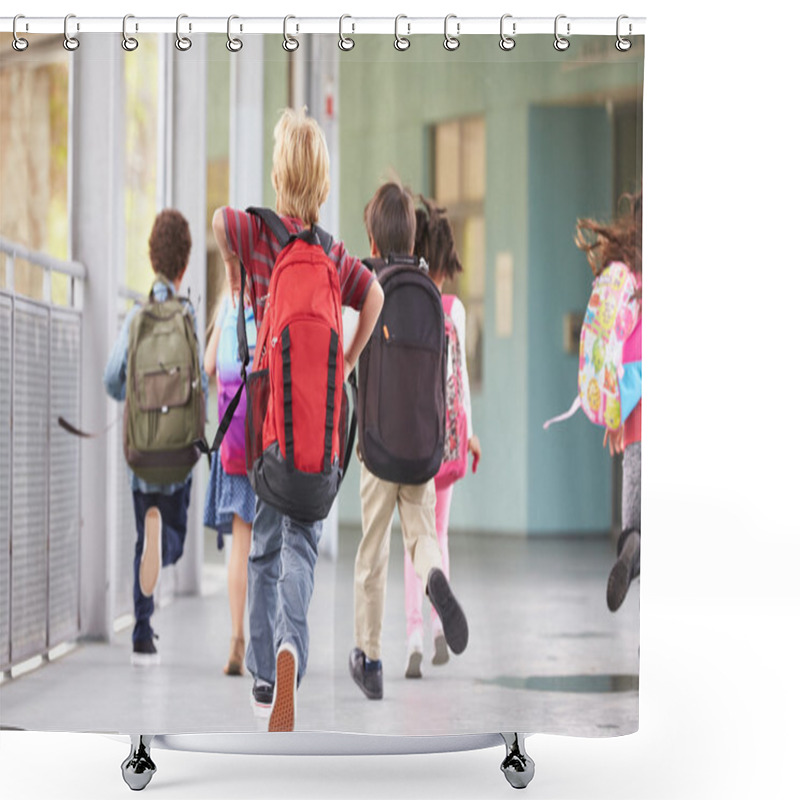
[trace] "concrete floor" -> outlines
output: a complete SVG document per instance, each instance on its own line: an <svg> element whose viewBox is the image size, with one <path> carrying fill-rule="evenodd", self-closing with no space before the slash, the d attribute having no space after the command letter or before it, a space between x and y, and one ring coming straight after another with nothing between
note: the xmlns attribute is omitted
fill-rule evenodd
<svg viewBox="0 0 800 800"><path fill-rule="evenodd" d="M309 668L298 695L297 729L400 735L442 735L514 730L584 736L616 736L638 729L639 581L635 581L621 610L613 615L605 607L605 581L614 556L610 541L596 538L520 538L451 534L451 582L470 622L470 642L466 652L440 667L430 665L430 639L427 630L423 680L404 679L406 650L403 596L402 539L394 532L383 639L384 700L368 701L351 681L346 662L353 643L352 573L359 532L341 530L338 561L319 559L310 616L311 644ZM226 677L221 670L227 655L229 624L224 568L218 561L206 564L202 597L179 597L153 615L162 664L147 669L130 666L130 627L116 634L109 644L83 643L62 658L0 686L0 720L2 726L47 731L141 732L166 733L265 731L265 721L254 716L250 704L251 679Z"/></svg>

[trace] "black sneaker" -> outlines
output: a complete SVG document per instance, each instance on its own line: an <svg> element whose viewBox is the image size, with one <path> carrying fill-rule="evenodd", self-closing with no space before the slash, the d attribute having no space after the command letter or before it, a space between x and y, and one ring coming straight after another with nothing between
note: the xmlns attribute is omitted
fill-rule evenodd
<svg viewBox="0 0 800 800"><path fill-rule="evenodd" d="M383 682L382 663L378 661L367 667L365 652L359 648L354 648L351 652L349 660L349 668L351 676L366 697L373 700L382 699L383 695Z"/></svg>
<svg viewBox="0 0 800 800"><path fill-rule="evenodd" d="M153 633L153 637L134 641L133 646L133 651L131 657L131 663L135 666L150 666L160 664L160 657L154 644L153 638L159 638Z"/></svg>
<svg viewBox="0 0 800 800"><path fill-rule="evenodd" d="M450 649L456 654L462 653L466 648L469 636L468 625L464 612L454 595L445 575L441 569L435 568L430 571L428 578L426 592L441 621L446 642Z"/></svg>
<svg viewBox="0 0 800 800"><path fill-rule="evenodd" d="M254 682L252 690L252 702L254 711L258 716L267 715L270 713L273 701L274 688L272 684L256 679Z"/></svg>
<svg viewBox="0 0 800 800"><path fill-rule="evenodd" d="M610 611L615 612L620 608L626 596L632 579L638 572L638 566L640 546L640 534L634 531L627 536L617 560L610 571L607 586L607 605Z"/></svg>

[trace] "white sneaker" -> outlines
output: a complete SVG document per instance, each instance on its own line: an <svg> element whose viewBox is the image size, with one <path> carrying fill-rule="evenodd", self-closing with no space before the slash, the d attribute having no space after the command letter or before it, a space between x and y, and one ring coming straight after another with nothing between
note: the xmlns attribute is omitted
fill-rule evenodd
<svg viewBox="0 0 800 800"><path fill-rule="evenodd" d="M418 679L422 677L421 666L423 655L423 649L422 632L416 629L409 638L408 643L408 656L407 667L405 673L405 678L410 679Z"/></svg>
<svg viewBox="0 0 800 800"><path fill-rule="evenodd" d="M298 657L295 647L289 643L284 643L279 648L276 659L276 678L272 708L269 723L269 732L284 732L293 731L295 725L296 705L297 667Z"/></svg>

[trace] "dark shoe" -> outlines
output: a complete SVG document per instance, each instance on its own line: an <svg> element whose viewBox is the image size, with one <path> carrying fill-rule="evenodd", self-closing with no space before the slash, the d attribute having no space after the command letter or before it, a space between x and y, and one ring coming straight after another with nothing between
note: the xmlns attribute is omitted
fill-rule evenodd
<svg viewBox="0 0 800 800"><path fill-rule="evenodd" d="M274 689L273 685L261 680L256 680L253 685L252 692L252 703L255 714L259 716L268 716L271 712L273 701Z"/></svg>
<svg viewBox="0 0 800 800"><path fill-rule="evenodd" d="M610 571L607 586L607 605L610 611L615 612L620 608L626 596L635 571L635 567L638 566L640 545L640 536L638 532L631 532L626 538L617 560Z"/></svg>
<svg viewBox="0 0 800 800"><path fill-rule="evenodd" d="M298 657L295 647L289 643L284 643L279 647L276 659L276 678L273 705L268 728L270 732L289 732L294 730L296 710L297 666Z"/></svg>
<svg viewBox="0 0 800 800"><path fill-rule="evenodd" d="M431 664L435 665L443 665L449 661L449 651L443 632L434 636L434 653Z"/></svg>
<svg viewBox="0 0 800 800"><path fill-rule="evenodd" d="M366 697L373 700L382 699L383 695L383 682L382 665L380 661L374 663L377 665L367 668L365 652L359 648L354 648L351 652L349 660L349 668L351 676Z"/></svg>
<svg viewBox="0 0 800 800"><path fill-rule="evenodd" d="M131 657L131 664L135 666L151 666L160 664L160 657L154 643L153 638L158 638L154 633L152 638L138 640L133 642L133 651Z"/></svg>
<svg viewBox="0 0 800 800"><path fill-rule="evenodd" d="M456 654L460 654L466 649L469 634L467 620L461 607L452 592L449 582L441 569L433 568L429 574L427 583L426 592L441 621L446 642L450 649Z"/></svg>

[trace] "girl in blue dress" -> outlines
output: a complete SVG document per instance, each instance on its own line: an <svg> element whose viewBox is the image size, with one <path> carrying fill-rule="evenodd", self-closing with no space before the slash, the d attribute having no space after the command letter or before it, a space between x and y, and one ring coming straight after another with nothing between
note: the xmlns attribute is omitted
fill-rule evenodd
<svg viewBox="0 0 800 800"><path fill-rule="evenodd" d="M244 450L244 424L246 413L246 396L244 392L219 451L213 452L204 510L204 524L217 531L217 546L223 549L223 535L231 535L228 568L228 591L232 629L229 657L223 671L226 675L241 675L245 652L244 629L244 615L247 591L247 568L255 506L255 495L246 474ZM238 358L237 323L238 305L233 305L228 292L225 292L204 357L204 368L208 376L217 376L218 409L220 419L241 382L241 363ZM256 337L256 327L252 308L247 303L245 310L247 337L252 361Z"/></svg>

